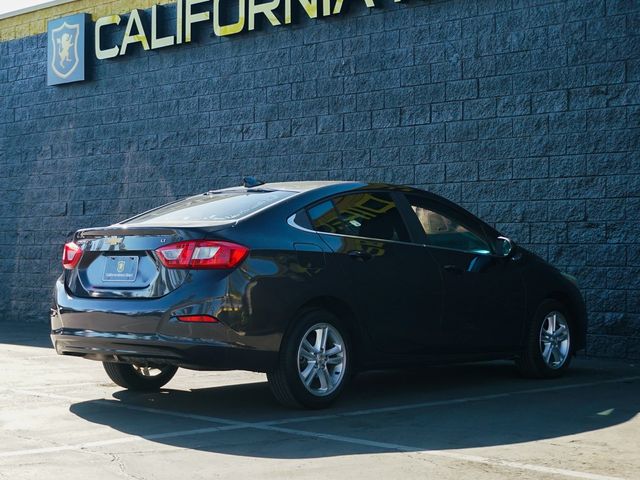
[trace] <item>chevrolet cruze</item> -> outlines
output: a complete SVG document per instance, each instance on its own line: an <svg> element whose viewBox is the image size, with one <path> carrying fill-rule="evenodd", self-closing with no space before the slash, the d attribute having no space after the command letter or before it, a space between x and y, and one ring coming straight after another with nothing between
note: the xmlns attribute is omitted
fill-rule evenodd
<svg viewBox="0 0 640 480"><path fill-rule="evenodd" d="M411 187L353 182L312 182L263 184L249 177L241 187L213 190L156 208L111 226L78 230L63 248L63 273L55 285L51 338L58 353L101 361L109 377L119 386L137 391L163 388L179 367L198 370L242 369L266 373L274 397L289 407L325 408L340 395L353 373L367 369L477 360L514 359L523 375L556 378L568 369L573 353L585 347L586 311L574 278L562 273L460 207L436 195Z"/></svg>

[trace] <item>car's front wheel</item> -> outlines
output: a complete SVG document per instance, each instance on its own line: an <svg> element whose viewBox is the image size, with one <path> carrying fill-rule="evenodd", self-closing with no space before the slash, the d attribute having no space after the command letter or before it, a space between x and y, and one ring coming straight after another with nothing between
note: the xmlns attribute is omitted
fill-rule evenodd
<svg viewBox="0 0 640 480"><path fill-rule="evenodd" d="M283 341L277 367L267 375L271 391L279 402L286 406L292 407L323 408L331 404L344 389L350 375L351 355L348 333L338 318L328 312L320 310L314 310L305 313L295 320L295 324L292 330Z"/></svg>
<svg viewBox="0 0 640 480"><path fill-rule="evenodd" d="M103 362L104 368L107 374L113 382L122 387L130 390L143 391L153 391L158 390L171 380L177 371L177 367L171 366L161 366L157 367L141 366L131 364L108 362Z"/></svg>
<svg viewBox="0 0 640 480"><path fill-rule="evenodd" d="M530 324L523 352L517 362L520 371L524 376L542 378L552 378L561 376L569 367L573 352L571 341L572 329L571 319L567 310L562 303L554 300L546 300L538 308Z"/></svg>

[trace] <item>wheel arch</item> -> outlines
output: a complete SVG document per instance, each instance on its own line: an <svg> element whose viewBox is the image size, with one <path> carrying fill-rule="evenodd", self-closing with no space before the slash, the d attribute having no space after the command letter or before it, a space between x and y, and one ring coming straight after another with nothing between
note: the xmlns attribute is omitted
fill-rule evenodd
<svg viewBox="0 0 640 480"><path fill-rule="evenodd" d="M361 352L359 348L361 338L359 325L356 314L351 306L343 300L334 296L324 295L326 296L319 296L309 299L299 306L289 321L283 338L283 342L287 338L295 323L296 318L308 311L315 310L325 310L338 318L346 329L351 343L351 354L355 360L353 365L358 365Z"/></svg>

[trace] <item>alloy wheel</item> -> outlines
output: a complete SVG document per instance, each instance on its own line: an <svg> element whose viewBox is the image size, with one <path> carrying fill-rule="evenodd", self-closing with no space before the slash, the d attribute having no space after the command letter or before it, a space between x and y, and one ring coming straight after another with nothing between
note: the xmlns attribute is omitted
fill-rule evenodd
<svg viewBox="0 0 640 480"><path fill-rule="evenodd" d="M318 323L309 328L303 336L298 348L297 363L299 377L308 392L320 397L329 395L339 387L343 379L346 367L347 357L344 340L337 329L328 323Z"/></svg>
<svg viewBox="0 0 640 480"><path fill-rule="evenodd" d="M552 311L546 315L542 323L540 334L540 349L543 360L548 367L552 369L559 369L566 361L570 352L570 334L569 325L564 315L557 311Z"/></svg>
<svg viewBox="0 0 640 480"><path fill-rule="evenodd" d="M141 377L146 378L151 378L156 377L162 374L163 370L159 368L150 367L148 366L144 366L132 365L135 373Z"/></svg>

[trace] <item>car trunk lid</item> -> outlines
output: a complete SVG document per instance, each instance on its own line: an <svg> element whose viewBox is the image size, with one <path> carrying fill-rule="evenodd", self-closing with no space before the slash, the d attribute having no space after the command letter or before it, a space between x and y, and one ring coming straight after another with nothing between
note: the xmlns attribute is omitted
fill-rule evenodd
<svg viewBox="0 0 640 480"><path fill-rule="evenodd" d="M180 286L188 274L187 270L166 268L157 256L156 250L163 246L186 240L206 238L212 231L229 226L227 225L206 228L179 228L156 226L127 226L115 225L110 227L79 230L76 234L74 240L83 249L82 257L76 269L65 271L65 284L73 295L83 297L119 298L156 298L166 295Z"/></svg>

